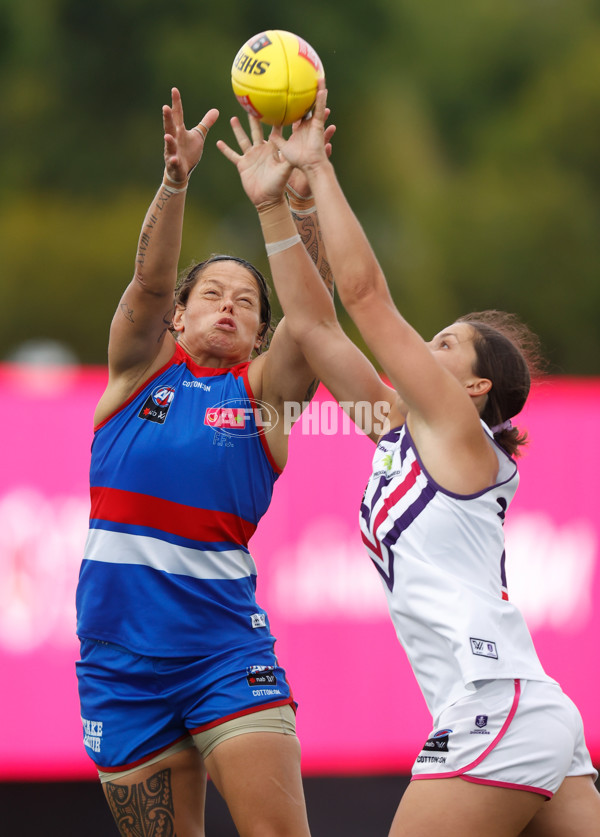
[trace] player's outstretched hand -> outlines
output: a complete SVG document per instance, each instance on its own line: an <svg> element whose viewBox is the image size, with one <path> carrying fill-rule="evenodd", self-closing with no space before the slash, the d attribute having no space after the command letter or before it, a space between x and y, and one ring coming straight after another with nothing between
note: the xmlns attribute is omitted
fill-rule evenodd
<svg viewBox="0 0 600 837"><path fill-rule="evenodd" d="M283 199L283 193L292 169L291 165L279 152L277 148L272 142L265 140L261 124L255 117L249 116L251 138L247 135L237 117L233 117L230 122L241 153L235 151L222 140L217 141L217 148L236 166L245 192L254 205L259 208L278 203Z"/></svg>
<svg viewBox="0 0 600 837"><path fill-rule="evenodd" d="M185 126L181 96L178 88L173 88L171 92L172 96L172 104L163 106L164 148L165 169L170 180L174 183L185 183L190 174L202 157L207 135L219 116L219 111L213 107L206 113L199 123L189 130Z"/></svg>
<svg viewBox="0 0 600 837"><path fill-rule="evenodd" d="M281 155L292 165L305 171L317 167L327 160L331 150L330 140L335 128L331 125L329 139L327 139L325 124L327 112L327 91L324 86L324 81L320 79L314 109L311 117L295 124L292 134L287 140L284 139L281 128L274 128L271 133L270 140L278 148Z"/></svg>
<svg viewBox="0 0 600 837"><path fill-rule="evenodd" d="M288 180L287 187L288 191L297 197L304 199L309 198L311 194L310 188L306 174L299 168L295 167L292 172ZM327 157L330 157L332 152L332 139L336 129L336 125L325 124L323 137ZM304 119L293 123L292 130L293 133L304 128L304 123L308 120ZM330 114L330 109L326 106L324 118L326 124Z"/></svg>

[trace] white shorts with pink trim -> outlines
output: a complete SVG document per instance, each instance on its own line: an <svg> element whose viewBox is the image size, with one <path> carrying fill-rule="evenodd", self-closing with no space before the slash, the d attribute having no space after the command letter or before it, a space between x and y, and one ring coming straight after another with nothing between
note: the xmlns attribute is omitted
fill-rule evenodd
<svg viewBox="0 0 600 837"><path fill-rule="evenodd" d="M515 680L484 681L470 696L461 699L442 712L412 768L412 780L459 777L471 782L535 792L551 798L566 776L592 775L596 779L598 775L593 766L585 742L582 718L575 706L555 682Z"/></svg>

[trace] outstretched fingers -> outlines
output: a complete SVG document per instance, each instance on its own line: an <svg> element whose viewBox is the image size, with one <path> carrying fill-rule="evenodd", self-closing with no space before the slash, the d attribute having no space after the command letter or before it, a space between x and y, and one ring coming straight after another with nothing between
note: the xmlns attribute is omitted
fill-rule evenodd
<svg viewBox="0 0 600 837"><path fill-rule="evenodd" d="M330 125L326 127L324 134L324 138L325 150L327 157L330 157L332 153L332 146L331 139L332 139L336 129L336 125Z"/></svg>
<svg viewBox="0 0 600 837"><path fill-rule="evenodd" d="M242 153L246 153L252 146L258 146L264 143L264 138L262 126L259 120L252 116L249 116L250 134L249 138L238 117L235 116L231 118L230 123L234 134Z"/></svg>
<svg viewBox="0 0 600 837"><path fill-rule="evenodd" d="M215 108L210 108L206 113L195 128L199 128L201 133L203 133L205 139L206 139L206 135L210 130L217 120L219 116L219 110Z"/></svg>
<svg viewBox="0 0 600 837"><path fill-rule="evenodd" d="M251 133L252 143L255 145L259 145L265 141L262 126L259 120L255 117L249 115L250 133Z"/></svg>
<svg viewBox="0 0 600 837"><path fill-rule="evenodd" d="M243 154L252 146L252 143L241 124L238 117L235 116L230 119L230 124L232 128L234 135Z"/></svg>
<svg viewBox="0 0 600 837"><path fill-rule="evenodd" d="M315 105L313 109L313 113L311 119L316 121L313 124L318 125L324 130L326 120L330 110L327 107L327 90L324 85L324 82L321 78L318 83L318 88L316 96Z"/></svg>
<svg viewBox="0 0 600 837"><path fill-rule="evenodd" d="M196 125L188 131L185 125L181 95L178 89L174 87L171 91L171 105L164 105L162 109L164 133L164 156L167 173L173 182L180 183L187 179L200 160L202 156L207 135L219 116L219 111L215 108L210 108Z"/></svg>
<svg viewBox="0 0 600 837"><path fill-rule="evenodd" d="M226 143L222 140L218 140L216 144L218 150L232 163L237 166L238 161L241 159L241 155L235 151Z"/></svg>
<svg viewBox="0 0 600 837"><path fill-rule="evenodd" d="M176 132L176 128L172 108L168 105L164 105L162 108L163 124L163 128L165 135L169 135L173 136Z"/></svg>
<svg viewBox="0 0 600 837"><path fill-rule="evenodd" d="M171 91L171 97L172 99L171 110L176 127L184 123L183 110L181 95L177 87L173 87Z"/></svg>
<svg viewBox="0 0 600 837"><path fill-rule="evenodd" d="M262 144L264 139L260 122L253 117L249 117L251 138L249 138L238 117L235 116L230 119L230 123L241 152L241 155L235 151L226 143L222 140L217 140L217 147L224 155L229 160L235 164L254 146Z"/></svg>

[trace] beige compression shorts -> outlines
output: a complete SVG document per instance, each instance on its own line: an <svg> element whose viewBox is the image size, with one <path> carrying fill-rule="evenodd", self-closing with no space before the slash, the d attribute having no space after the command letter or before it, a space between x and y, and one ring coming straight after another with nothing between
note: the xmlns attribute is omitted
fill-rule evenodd
<svg viewBox="0 0 600 837"><path fill-rule="evenodd" d="M291 705L287 705L257 711L226 721L221 724L184 738L143 763L119 772L106 772L98 770L99 776L102 783L116 781L164 759L176 753L195 746L205 760L216 746L226 740L242 734L257 732L272 732L289 735L296 735L295 713Z"/></svg>

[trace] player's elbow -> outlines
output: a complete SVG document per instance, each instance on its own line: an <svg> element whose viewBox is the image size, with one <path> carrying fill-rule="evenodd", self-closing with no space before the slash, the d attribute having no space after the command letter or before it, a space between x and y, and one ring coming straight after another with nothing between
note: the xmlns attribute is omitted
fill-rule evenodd
<svg viewBox="0 0 600 837"><path fill-rule="evenodd" d="M349 312L354 308L359 308L363 307L373 299L380 297L382 289L386 288L386 283L381 281L381 275L377 272L370 270L363 271L354 267L343 281L338 281L337 286L341 300L344 306Z"/></svg>
<svg viewBox="0 0 600 837"><path fill-rule="evenodd" d="M136 269L133 276L132 285L141 295L148 295L153 297L168 298L173 298L175 280L170 277L165 282L165 276L169 276L166 271L146 271L143 273Z"/></svg>
<svg viewBox="0 0 600 837"><path fill-rule="evenodd" d="M329 332L331 328L339 327L336 319L333 323L327 318L303 319L294 319L293 323L289 322L290 330L290 334L304 354L308 353L322 345L325 334Z"/></svg>

